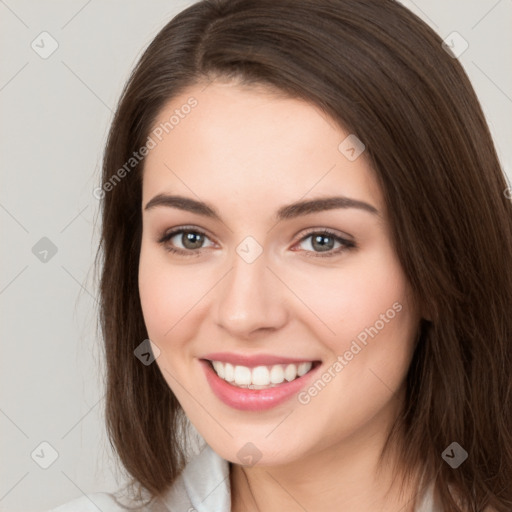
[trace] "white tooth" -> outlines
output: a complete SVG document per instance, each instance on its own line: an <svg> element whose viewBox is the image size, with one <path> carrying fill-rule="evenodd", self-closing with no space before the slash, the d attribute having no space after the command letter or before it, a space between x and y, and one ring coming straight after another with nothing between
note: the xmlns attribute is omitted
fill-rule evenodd
<svg viewBox="0 0 512 512"><path fill-rule="evenodd" d="M265 386L270 384L270 374L268 368L265 366L259 366L252 369L252 384L259 386Z"/></svg>
<svg viewBox="0 0 512 512"><path fill-rule="evenodd" d="M234 380L234 368L232 364L228 363L226 363L224 369L224 374L225 372L224 379L228 382L233 382Z"/></svg>
<svg viewBox="0 0 512 512"><path fill-rule="evenodd" d="M295 379L297 375L297 368L295 364L288 364L285 369L284 372L284 376L286 380L290 382L291 381Z"/></svg>
<svg viewBox="0 0 512 512"><path fill-rule="evenodd" d="M263 389L268 389L272 386L266 385L258 385L252 384L249 386L247 386L251 389L258 389L256 390Z"/></svg>
<svg viewBox="0 0 512 512"><path fill-rule="evenodd" d="M236 366L234 369L234 380L237 385L247 385L251 384L251 372L250 368L243 366Z"/></svg>
<svg viewBox="0 0 512 512"><path fill-rule="evenodd" d="M243 388L260 389L280 384L285 381L290 382L299 376L300 377L308 372L313 367L311 362L300 363L299 365L291 364L286 365L278 364L271 367L261 366L250 368L241 365L235 366L229 363L224 363L220 361L212 361L212 365L218 376L226 381Z"/></svg>
<svg viewBox="0 0 512 512"><path fill-rule="evenodd" d="M218 361L212 361L212 364L216 372L220 378L224 378L225 374L224 368L224 364L222 362Z"/></svg>
<svg viewBox="0 0 512 512"><path fill-rule="evenodd" d="M271 368L270 375L270 382L275 384L279 384L283 382L284 380L284 373L283 369L281 365L275 365Z"/></svg>
<svg viewBox="0 0 512 512"><path fill-rule="evenodd" d="M299 364L297 373L299 377L303 376L304 375L310 370L312 366L312 362L305 362Z"/></svg>

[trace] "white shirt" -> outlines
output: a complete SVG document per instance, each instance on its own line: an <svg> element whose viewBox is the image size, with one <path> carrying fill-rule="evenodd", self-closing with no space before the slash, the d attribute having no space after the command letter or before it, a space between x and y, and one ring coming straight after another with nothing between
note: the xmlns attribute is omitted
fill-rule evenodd
<svg viewBox="0 0 512 512"><path fill-rule="evenodd" d="M85 495L53 509L47 512L192 512L231 512L229 468L229 463L215 452L206 444L200 453L193 457L185 467L183 471L161 500L154 499L145 508L126 508L116 501L115 496L110 493L101 492ZM414 512L441 512L433 506L433 488L430 487Z"/></svg>

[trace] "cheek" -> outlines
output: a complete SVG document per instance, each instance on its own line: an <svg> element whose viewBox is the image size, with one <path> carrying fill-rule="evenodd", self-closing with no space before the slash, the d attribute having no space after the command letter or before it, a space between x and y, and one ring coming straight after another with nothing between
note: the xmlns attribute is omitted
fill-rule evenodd
<svg viewBox="0 0 512 512"><path fill-rule="evenodd" d="M160 345L175 336L175 331L180 324L180 319L185 315L190 303L197 300L199 282L187 278L186 271L179 267L172 267L166 263L166 251L146 247L143 242L140 258L138 280L140 298L145 324L150 338Z"/></svg>
<svg viewBox="0 0 512 512"><path fill-rule="evenodd" d="M141 249L138 278L139 292L144 320L148 336L160 349L165 357L157 359L160 365L167 359L176 361L190 356L191 345L189 341L198 337L197 330L200 326L208 310L208 303L207 296L218 279L218 274L207 272L198 265L189 265L169 264L170 255L163 249L151 247L143 243Z"/></svg>
<svg viewBox="0 0 512 512"><path fill-rule="evenodd" d="M414 338L419 317L409 294L408 283L398 262L391 251L381 252L340 270L338 274L334 273L325 293L311 293L308 297L315 300L309 304L311 309L322 313L322 322L316 334L332 355L323 374L300 396L307 409L305 421L314 422L321 425L326 441L340 438L340 432L348 433L366 424L369 418L386 408L389 403L395 406L398 402L391 400L400 389L410 364L414 346ZM323 324L328 325L335 335L328 331ZM320 411L331 411L321 415ZM312 410L320 412L313 415Z"/></svg>
<svg viewBox="0 0 512 512"><path fill-rule="evenodd" d="M377 329L390 334L393 329L401 329L403 320L407 318L409 309L408 285L399 263L390 247L382 243L377 249L349 257L336 268L319 268L312 272L300 272L300 279L291 275L289 279L294 279L293 289L316 317L315 322L318 326L317 334L330 348L338 353L347 349L346 345L360 334L363 340L365 329L377 324Z"/></svg>

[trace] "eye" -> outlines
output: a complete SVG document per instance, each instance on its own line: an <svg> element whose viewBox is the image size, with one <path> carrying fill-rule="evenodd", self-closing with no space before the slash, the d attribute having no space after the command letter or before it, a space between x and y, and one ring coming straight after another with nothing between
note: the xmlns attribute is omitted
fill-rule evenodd
<svg viewBox="0 0 512 512"><path fill-rule="evenodd" d="M166 250L172 253L182 254L188 256L194 255L195 256L201 253L197 250L205 248L202 245L206 239L209 240L208 236L202 231L195 228L190 228L182 227L166 233L157 241L164 246ZM182 247L175 247L176 241L182 244ZM172 239L176 239L175 243Z"/></svg>
<svg viewBox="0 0 512 512"><path fill-rule="evenodd" d="M306 256L311 257L328 257L335 256L348 249L352 249L356 247L356 243L351 240L346 239L327 229L322 229L324 230L311 231L305 236L301 238L300 243L303 243L309 240L305 245L313 250L306 250ZM337 249L333 250L334 246L337 242L339 245Z"/></svg>
<svg viewBox="0 0 512 512"><path fill-rule="evenodd" d="M305 245L310 247L305 249L306 256L311 257L326 257L335 256L348 249L356 248L355 242L344 238L329 230L324 228L316 231L311 231L300 239L299 244L303 244L308 240L310 241ZM186 256L199 256L204 245L205 240L210 240L208 236L201 230L191 227L180 227L164 234L158 241L169 252ZM181 247L176 247L177 242L181 244ZM339 244L338 248L334 249L335 244ZM210 246L214 246L213 242Z"/></svg>

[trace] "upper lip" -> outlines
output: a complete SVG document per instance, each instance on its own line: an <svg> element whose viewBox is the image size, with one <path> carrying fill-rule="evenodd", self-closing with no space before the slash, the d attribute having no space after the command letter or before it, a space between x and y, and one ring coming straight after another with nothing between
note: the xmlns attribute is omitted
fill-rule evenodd
<svg viewBox="0 0 512 512"><path fill-rule="evenodd" d="M230 363L234 365L239 365L249 367L277 365L281 363L286 364L297 364L305 362L311 362L318 361L318 359L310 358L292 358L267 354L259 354L253 355L241 354L222 352L205 354L201 359L204 359L212 361L218 361Z"/></svg>

